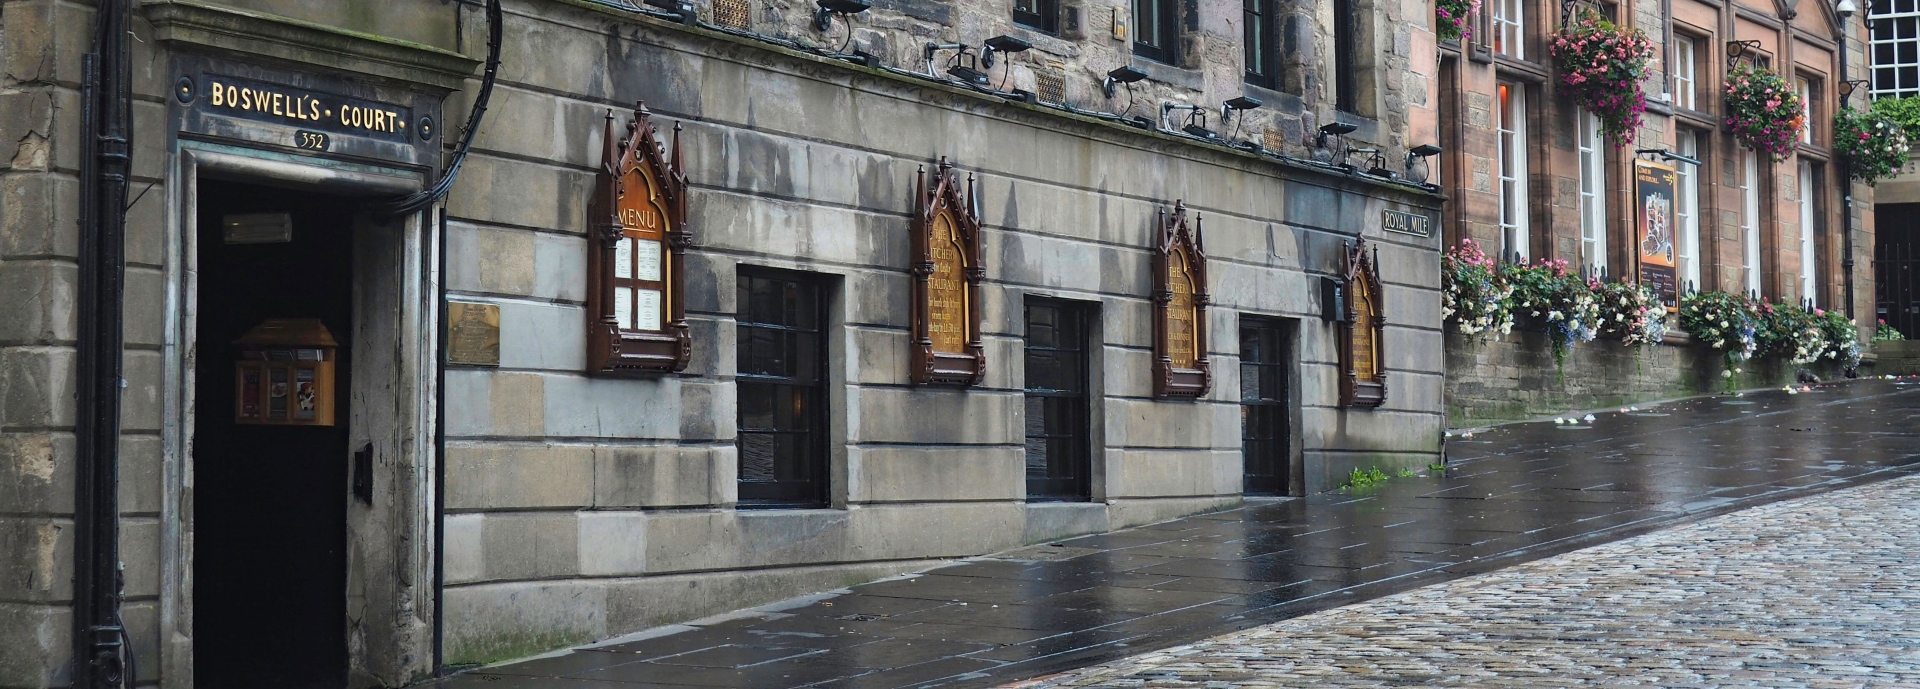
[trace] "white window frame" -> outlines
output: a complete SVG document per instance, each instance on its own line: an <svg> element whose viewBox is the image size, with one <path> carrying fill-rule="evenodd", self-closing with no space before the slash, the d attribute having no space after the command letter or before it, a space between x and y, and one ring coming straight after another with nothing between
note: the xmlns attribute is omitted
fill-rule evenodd
<svg viewBox="0 0 1920 689"><path fill-rule="evenodd" d="M1700 283L1699 246L1699 171L1696 166L1678 162L1675 166L1678 177L1675 213L1679 232L1677 251L1680 268L1680 276L1684 283L1698 290ZM1701 159L1698 146L1699 134L1693 130L1677 129L1675 150L1678 154L1697 160Z"/></svg>
<svg viewBox="0 0 1920 689"><path fill-rule="evenodd" d="M1759 172L1758 155L1753 150L1742 148L1741 152L1742 166L1739 188L1742 197L1741 228L1743 281L1747 293L1762 296L1761 266L1760 197L1757 181Z"/></svg>
<svg viewBox="0 0 1920 689"><path fill-rule="evenodd" d="M1818 271L1816 235L1819 229L1820 220L1815 193L1811 161L1801 160L1798 167L1798 185L1800 213L1800 299L1809 305L1818 306Z"/></svg>
<svg viewBox="0 0 1920 689"><path fill-rule="evenodd" d="M1693 38L1679 34L1674 34L1673 64L1669 66L1673 76L1674 105L1680 108L1696 110L1695 71L1695 42Z"/></svg>
<svg viewBox="0 0 1920 689"><path fill-rule="evenodd" d="M1517 59L1525 59L1524 0L1491 0L1492 49L1498 54Z"/></svg>
<svg viewBox="0 0 1920 689"><path fill-rule="evenodd" d="M1872 70L1871 75L1872 94L1874 98L1906 96L1920 94L1920 4L1910 0L1880 0L1868 4L1869 36L1867 53Z"/></svg>
<svg viewBox="0 0 1920 689"><path fill-rule="evenodd" d="M1581 240L1581 252L1584 268L1599 274L1608 268L1606 208L1606 190L1604 130L1598 116L1584 110L1578 110L1575 115L1578 121L1576 142L1578 151Z"/></svg>
<svg viewBox="0 0 1920 689"><path fill-rule="evenodd" d="M1803 143L1812 144L1814 140L1814 130L1816 125L1813 115L1812 84L1806 77L1795 76L1794 81L1796 92L1800 99L1803 115L1803 125L1799 132L1799 140Z"/></svg>
<svg viewBox="0 0 1920 689"><path fill-rule="evenodd" d="M1516 82L1498 82L1496 89L1497 190L1500 206L1499 222L1502 232L1502 259L1517 255L1523 261L1531 261L1529 221L1527 154L1526 137L1526 93L1524 85Z"/></svg>

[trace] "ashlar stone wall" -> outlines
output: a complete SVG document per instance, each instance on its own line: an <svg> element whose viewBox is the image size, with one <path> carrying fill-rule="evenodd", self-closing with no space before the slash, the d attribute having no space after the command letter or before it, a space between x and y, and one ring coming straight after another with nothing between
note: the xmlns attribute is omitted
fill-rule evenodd
<svg viewBox="0 0 1920 689"><path fill-rule="evenodd" d="M501 366L447 372L447 661L491 662L1036 541L1148 522L1236 503L1241 489L1237 319L1246 314L1296 319L1300 446L1306 490L1328 489L1353 466L1420 466L1437 458L1442 390L1436 239L1379 234L1382 208L1433 209L1437 198L795 53L579 2L510 2L506 54L542 57L506 61L486 126L449 200L448 279L453 298L501 305ZM641 98L664 130L681 123L692 185L686 302L695 348L686 373L631 381L584 375L585 209L608 109L622 117ZM736 508L734 285L743 265L815 272L830 281L831 504L826 509L742 510ZM984 213L986 381L968 391L907 385L908 217L916 169L945 155L978 179ZM1077 300L1097 308L1093 361L1094 499L1091 503L1025 503L1022 304L1029 295ZM1156 212L1178 199L1203 216L1215 304L1209 317L1215 389L1197 402L1150 398L1149 235ZM1386 287L1389 402L1379 411L1338 409L1333 329L1318 319L1318 277L1338 266L1342 241L1361 231L1379 247Z"/></svg>

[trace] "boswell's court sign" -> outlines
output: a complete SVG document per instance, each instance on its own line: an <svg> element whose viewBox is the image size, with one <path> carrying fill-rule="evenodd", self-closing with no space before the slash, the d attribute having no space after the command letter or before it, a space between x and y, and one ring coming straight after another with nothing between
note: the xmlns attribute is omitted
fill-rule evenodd
<svg viewBox="0 0 1920 689"><path fill-rule="evenodd" d="M281 148L308 155L357 158L423 168L435 167L431 148L437 144L439 99L419 92L326 73L287 70L208 57L184 57L178 60L173 94L179 104L180 132L184 138Z"/></svg>

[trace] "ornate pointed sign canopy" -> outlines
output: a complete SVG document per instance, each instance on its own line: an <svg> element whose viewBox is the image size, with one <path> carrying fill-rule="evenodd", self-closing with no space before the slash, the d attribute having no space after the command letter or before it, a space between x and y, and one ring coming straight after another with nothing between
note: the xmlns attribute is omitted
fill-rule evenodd
<svg viewBox="0 0 1920 689"><path fill-rule="evenodd" d="M1358 238L1344 253L1343 274L1347 287L1344 291L1344 319L1340 326L1341 402L1343 406L1378 407L1384 403L1387 391L1384 367L1383 344L1384 321L1383 294L1377 275L1377 247L1370 255L1364 238Z"/></svg>
<svg viewBox="0 0 1920 689"><path fill-rule="evenodd" d="M953 165L942 157L930 183L925 167L920 168L915 194L912 234L912 338L911 379L914 384L974 385L981 381L986 371L980 324L981 282L986 274L980 257L978 201L971 174L964 198Z"/></svg>
<svg viewBox="0 0 1920 689"><path fill-rule="evenodd" d="M688 363L692 347L684 312L684 254L691 238L686 226L686 182L677 125L671 154L659 143L645 103L639 103L623 137L617 133L612 110L607 113L603 159L590 212L588 363L590 374L623 375L682 371Z"/></svg>
<svg viewBox="0 0 1920 689"><path fill-rule="evenodd" d="M1201 223L1197 214L1190 219L1183 202L1178 200L1172 210L1160 209L1152 256L1154 317L1154 357L1153 364L1154 394L1159 397L1197 397L1205 395L1211 387L1211 369L1207 354L1208 348L1207 308L1210 303L1205 255L1202 246Z"/></svg>

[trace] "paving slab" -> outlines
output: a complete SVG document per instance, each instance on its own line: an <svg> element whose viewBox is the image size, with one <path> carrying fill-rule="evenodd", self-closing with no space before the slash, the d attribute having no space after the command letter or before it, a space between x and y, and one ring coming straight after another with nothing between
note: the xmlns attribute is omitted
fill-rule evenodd
<svg viewBox="0 0 1920 689"><path fill-rule="evenodd" d="M464 673L431 684L442 689L522 687L992 687L1054 674L1460 579L1759 506L1920 473L1920 386L1909 380L1872 380L1829 385L1807 393L1766 392L1678 401L1652 409L1599 413L1591 424L1517 423L1450 438L1445 472L1396 478L1374 487L1289 499L964 561L905 578L867 584L803 605L777 606L664 635ZM1490 686L1555 686L1631 666L1632 657L1606 667L1514 656L1469 676ZM1291 665L1289 678L1341 677L1366 659L1329 658ZM1382 666L1420 682L1455 681L1415 658ZM1673 682L1703 681L1662 659L1643 669L1650 673L1673 671ZM1869 667L1850 660L1818 667L1831 677ZM1159 686L1170 677L1126 678L1116 686ZM1529 625L1558 624L1558 613L1543 607ZM1224 677L1186 686L1235 686Z"/></svg>

